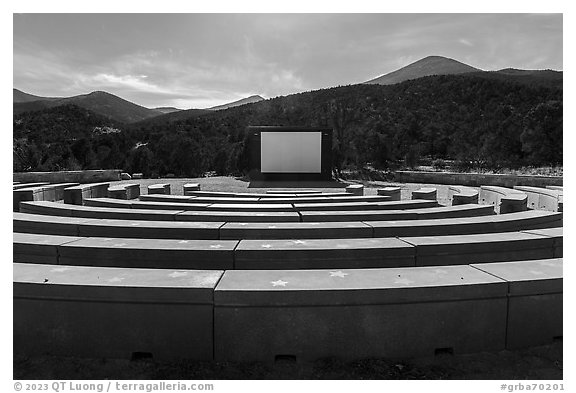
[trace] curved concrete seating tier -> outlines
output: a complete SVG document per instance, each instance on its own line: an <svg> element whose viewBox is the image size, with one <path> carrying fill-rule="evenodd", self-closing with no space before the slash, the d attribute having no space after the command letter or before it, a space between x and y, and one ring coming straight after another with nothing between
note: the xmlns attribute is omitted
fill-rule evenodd
<svg viewBox="0 0 576 393"><path fill-rule="evenodd" d="M99 198L85 201L86 206L115 207L124 207L160 209L181 210L214 211L223 211L238 212L243 211L282 212L297 211L322 211L326 210L345 211L413 209L428 207L438 207L437 202L417 200L405 201L363 202L341 202L335 201L328 203L239 203L195 203L196 199L183 199L189 197L184 197L173 199L181 202L163 202L168 200L162 198L157 200L156 197L165 197L167 196L156 195L141 201L122 201L109 198Z"/></svg>
<svg viewBox="0 0 576 393"><path fill-rule="evenodd" d="M561 253L562 231L539 233L534 230L525 231L441 236L412 236L369 238L317 239L211 240L196 240L120 238L67 236L21 233L13 233L14 261L19 262L128 267L204 269L237 269L356 268L446 265L551 258L559 255L558 245ZM102 232L102 227L79 224L85 230ZM151 226L144 225L133 231L140 233ZM199 231L210 231L210 228L195 228Z"/></svg>
<svg viewBox="0 0 576 393"><path fill-rule="evenodd" d="M383 187L385 188L381 188L377 189L377 195L387 196L388 197L393 201L397 201L401 200L401 188L399 187Z"/></svg>
<svg viewBox="0 0 576 393"><path fill-rule="evenodd" d="M148 194L159 194L170 195L171 191L171 189L170 184L166 183L162 183L164 184L157 184L149 185L148 188Z"/></svg>
<svg viewBox="0 0 576 393"><path fill-rule="evenodd" d="M461 186L449 186L449 197L452 206L467 204L478 204L479 198L479 191L471 187Z"/></svg>
<svg viewBox="0 0 576 393"><path fill-rule="evenodd" d="M527 194L527 207L530 209L536 209L552 211L562 211L564 206L559 206L560 196L562 195L563 191L545 188L522 186L516 186L513 188Z"/></svg>
<svg viewBox="0 0 576 393"><path fill-rule="evenodd" d="M106 183L101 183L81 184L76 186L70 187L64 189L64 203L68 204L83 205L85 199L90 198L97 198L106 197L108 194L108 190L110 183L104 182Z"/></svg>
<svg viewBox="0 0 576 393"><path fill-rule="evenodd" d="M247 271L140 269L14 264L14 353L128 359L142 353L157 359L182 359L230 361L273 360L280 356L292 356L298 359L432 356L438 351L450 350L456 354L491 350L496 351L549 343L562 335L562 259L423 268Z"/></svg>
<svg viewBox="0 0 576 393"><path fill-rule="evenodd" d="M557 228L552 228L529 230L525 232L535 234L541 236L546 236L554 239L554 257L559 258L563 256L563 227L555 227Z"/></svg>
<svg viewBox="0 0 576 393"><path fill-rule="evenodd" d="M509 188L494 186L481 186L480 193L480 204L486 204L493 205L497 213L501 214L513 212L523 211L527 210L527 195L523 192Z"/></svg>
<svg viewBox="0 0 576 393"><path fill-rule="evenodd" d="M199 239L299 239L326 238L324 239L435 235L489 233L558 227L562 226L562 214L540 211L531 211L503 215L423 220L324 222L287 222L265 223L199 222L128 220L63 217L58 217L20 213L13 213L14 232L82 236L95 236L127 238Z"/></svg>
<svg viewBox="0 0 576 393"><path fill-rule="evenodd" d="M45 182L25 183L14 182L13 185L13 190L15 190L25 188L41 186L45 185L49 185L51 183Z"/></svg>
<svg viewBox="0 0 576 393"><path fill-rule="evenodd" d="M26 187L13 190L13 211L19 211L20 202L25 201L56 201L64 199L64 189L68 187L77 186L79 183L59 183L57 184L50 184L30 187Z"/></svg>
<svg viewBox="0 0 576 393"><path fill-rule="evenodd" d="M433 200L433 201L437 200L437 189L432 187L428 187L424 188L421 188L412 192L412 199L415 200Z"/></svg>
<svg viewBox="0 0 576 393"><path fill-rule="evenodd" d="M187 196L157 195L142 195L140 198L141 201L171 203L175 202L184 203L198 203L221 204L261 204L282 203L286 204L301 203L331 203L354 202L381 202L390 201L390 198L385 196L354 196L350 195L338 196L320 196L276 197L272 198L252 197L237 197Z"/></svg>
<svg viewBox="0 0 576 393"><path fill-rule="evenodd" d="M138 198L140 195L140 185L136 183L132 184L123 184L112 186L108 188L108 198L123 199L128 200Z"/></svg>

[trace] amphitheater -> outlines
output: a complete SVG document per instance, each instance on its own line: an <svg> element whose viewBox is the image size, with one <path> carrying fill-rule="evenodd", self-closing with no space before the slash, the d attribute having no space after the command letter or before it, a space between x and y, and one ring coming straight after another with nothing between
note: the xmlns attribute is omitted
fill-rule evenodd
<svg viewBox="0 0 576 393"><path fill-rule="evenodd" d="M563 202L562 187L449 186L449 203L439 204L436 189L428 186L401 198L400 187L382 187L369 196L361 184L330 192L298 188L238 192L204 191L202 181L175 190L161 180L154 184L107 182L77 183L13 182L13 245L14 351L19 354L114 358L190 359L208 361L274 361L280 359L312 360L327 357L354 359L375 357L401 358L494 351L538 346L562 339L562 220Z"/></svg>

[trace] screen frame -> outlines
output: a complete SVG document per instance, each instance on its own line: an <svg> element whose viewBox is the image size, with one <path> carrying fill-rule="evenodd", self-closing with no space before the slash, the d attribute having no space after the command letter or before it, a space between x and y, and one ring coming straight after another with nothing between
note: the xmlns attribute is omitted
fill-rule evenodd
<svg viewBox="0 0 576 393"><path fill-rule="evenodd" d="M318 127L278 126L247 126L247 141L250 159L250 166L249 175L250 179L259 180L296 181L332 180L332 155L333 133L332 128ZM321 132L321 173L300 172L272 173L262 173L261 168L261 136L263 132Z"/></svg>

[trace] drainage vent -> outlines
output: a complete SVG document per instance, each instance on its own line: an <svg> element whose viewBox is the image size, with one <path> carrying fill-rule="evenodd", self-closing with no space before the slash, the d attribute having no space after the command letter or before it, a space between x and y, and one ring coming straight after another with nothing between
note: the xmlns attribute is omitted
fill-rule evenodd
<svg viewBox="0 0 576 393"><path fill-rule="evenodd" d="M447 347L445 348L436 348L434 352L435 356L449 355L453 355L454 353L454 351L452 347Z"/></svg>
<svg viewBox="0 0 576 393"><path fill-rule="evenodd" d="M150 359L154 358L153 357L152 353L148 352L133 352L131 356L131 360L134 361Z"/></svg>
<svg viewBox="0 0 576 393"><path fill-rule="evenodd" d="M274 359L275 362L290 363L296 363L296 356L294 355L276 355Z"/></svg>

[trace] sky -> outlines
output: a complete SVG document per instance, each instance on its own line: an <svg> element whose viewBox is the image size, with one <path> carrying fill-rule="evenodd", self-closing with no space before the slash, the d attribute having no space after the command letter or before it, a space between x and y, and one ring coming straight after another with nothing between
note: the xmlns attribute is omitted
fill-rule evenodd
<svg viewBox="0 0 576 393"><path fill-rule="evenodd" d="M364 82L402 67L429 55L446 56L484 70L508 68L563 70L563 14L372 14L13 14L13 87L28 93L43 96L70 96L102 90L147 107L172 106L184 109L210 107L257 94L266 98L306 91Z"/></svg>

